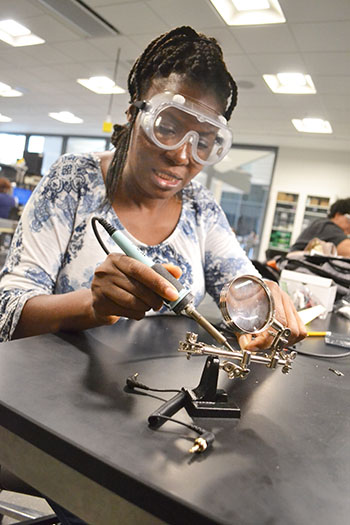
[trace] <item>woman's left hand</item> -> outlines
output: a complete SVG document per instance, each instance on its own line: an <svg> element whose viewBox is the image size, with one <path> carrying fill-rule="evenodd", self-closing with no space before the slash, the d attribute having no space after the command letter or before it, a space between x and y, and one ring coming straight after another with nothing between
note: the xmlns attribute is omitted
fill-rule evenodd
<svg viewBox="0 0 350 525"><path fill-rule="evenodd" d="M278 284L272 281L264 281L270 290L275 304L275 318L286 327L287 327L291 330L291 334L288 340L288 345L292 345L297 342L303 339L308 335L305 326L299 316L289 295L280 288ZM269 334L270 328L258 334L254 337L250 334L242 334L237 336L239 344L242 349L253 350L261 350L270 347L273 337Z"/></svg>

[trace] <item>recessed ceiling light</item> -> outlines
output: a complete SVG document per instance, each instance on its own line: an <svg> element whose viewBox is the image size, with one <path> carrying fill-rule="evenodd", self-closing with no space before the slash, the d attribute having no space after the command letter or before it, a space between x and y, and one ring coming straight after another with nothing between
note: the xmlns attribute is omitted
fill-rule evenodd
<svg viewBox="0 0 350 525"><path fill-rule="evenodd" d="M269 9L270 5L268 0L232 0L232 2L237 10L240 11L247 11L265 9Z"/></svg>
<svg viewBox="0 0 350 525"><path fill-rule="evenodd" d="M1 40L12 46L17 47L35 45L44 43L46 41L32 33L29 29L12 19L0 21L0 40Z"/></svg>
<svg viewBox="0 0 350 525"><path fill-rule="evenodd" d="M0 82L0 96L7 97L18 97L23 95L23 93L19 91L12 88L8 85L4 83Z"/></svg>
<svg viewBox="0 0 350 525"><path fill-rule="evenodd" d="M65 123L78 124L83 122L83 119L80 118L76 116L72 113L67 111L63 111L59 112L52 112L48 115L52 118Z"/></svg>
<svg viewBox="0 0 350 525"><path fill-rule="evenodd" d="M213 5L220 15L228 25L256 25L278 23L284 23L286 20L279 4L277 0L210 0Z"/></svg>
<svg viewBox="0 0 350 525"><path fill-rule="evenodd" d="M12 120L12 118L6 116L0 113L0 122L11 122Z"/></svg>
<svg viewBox="0 0 350 525"><path fill-rule="evenodd" d="M329 122L320 118L305 118L303 119L292 119L292 123L299 132L315 133L333 133L332 128Z"/></svg>
<svg viewBox="0 0 350 525"><path fill-rule="evenodd" d="M287 72L283 73L279 73L276 75L266 74L262 76L269 87L274 93L293 94L315 94L316 90L310 75L305 75L301 73L293 72Z"/></svg>
<svg viewBox="0 0 350 525"><path fill-rule="evenodd" d="M96 93L101 94L122 94L126 92L123 88L115 84L115 82L109 78L105 76L95 76L88 79L77 79L77 82L87 88Z"/></svg>

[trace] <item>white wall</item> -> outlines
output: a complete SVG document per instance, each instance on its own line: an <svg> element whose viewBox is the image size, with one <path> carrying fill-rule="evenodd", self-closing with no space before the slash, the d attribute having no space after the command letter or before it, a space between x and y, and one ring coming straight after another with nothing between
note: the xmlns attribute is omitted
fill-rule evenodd
<svg viewBox="0 0 350 525"><path fill-rule="evenodd" d="M268 246L275 208L277 193L280 191L299 194L295 223L292 238L292 243L300 233L307 195L313 195L323 197L329 197L332 203L339 198L345 198L350 197L350 152L323 150L302 149L282 147L279 150L266 215L264 228L259 256L259 260L264 261L266 250Z"/></svg>

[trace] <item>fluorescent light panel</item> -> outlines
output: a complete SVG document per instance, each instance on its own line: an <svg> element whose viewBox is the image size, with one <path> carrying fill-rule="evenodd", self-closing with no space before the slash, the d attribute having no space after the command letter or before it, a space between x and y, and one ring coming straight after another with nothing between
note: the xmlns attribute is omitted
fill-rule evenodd
<svg viewBox="0 0 350 525"><path fill-rule="evenodd" d="M23 93L19 91L12 88L8 85L4 83L0 82L0 96L7 97L18 97L23 95Z"/></svg>
<svg viewBox="0 0 350 525"><path fill-rule="evenodd" d="M82 123L83 121L84 120L76 116L72 113L67 111L63 111L59 112L52 112L48 114L51 118L55 119L64 123L77 124Z"/></svg>
<svg viewBox="0 0 350 525"><path fill-rule="evenodd" d="M262 75L265 81L269 87L274 93L289 94L315 94L316 90L310 75L305 75L301 73L295 72L283 72L275 75L269 74Z"/></svg>
<svg viewBox="0 0 350 525"><path fill-rule="evenodd" d="M292 123L299 132L314 133L327 133L329 134L333 132L331 126L329 122L320 118L305 118L303 119L292 119Z"/></svg>
<svg viewBox="0 0 350 525"><path fill-rule="evenodd" d="M121 94L126 93L124 89L115 84L115 82L109 78L105 76L95 76L88 79L77 79L77 82L88 89L98 94Z"/></svg>
<svg viewBox="0 0 350 525"><path fill-rule="evenodd" d="M41 44L45 42L45 41L33 33L27 28L21 24L11 19L0 21L0 40L1 40L12 46L18 47Z"/></svg>
<svg viewBox="0 0 350 525"><path fill-rule="evenodd" d="M233 3L235 8L239 11L254 11L264 9L269 9L270 5L268 0L232 0L232 4Z"/></svg>
<svg viewBox="0 0 350 525"><path fill-rule="evenodd" d="M12 120L12 118L6 116L0 113L0 122L11 122Z"/></svg>
<svg viewBox="0 0 350 525"><path fill-rule="evenodd" d="M279 4L277 0L210 0L213 5L220 15L228 25L232 26L237 25L258 25L278 23L284 23L286 20Z"/></svg>

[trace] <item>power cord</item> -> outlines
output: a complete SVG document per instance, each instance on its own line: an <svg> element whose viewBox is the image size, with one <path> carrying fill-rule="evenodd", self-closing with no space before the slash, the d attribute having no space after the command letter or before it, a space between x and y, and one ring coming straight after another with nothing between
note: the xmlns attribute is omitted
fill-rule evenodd
<svg viewBox="0 0 350 525"><path fill-rule="evenodd" d="M110 252L107 248L102 240L100 235L97 229L96 223L99 222L109 234L113 233L113 229L111 225L104 219L99 217L94 216L91 220L93 230L96 237L100 245L107 255L111 254L110 253Z"/></svg>
<svg viewBox="0 0 350 525"><path fill-rule="evenodd" d="M160 418L166 421L170 421L182 425L199 434L199 436L195 439L193 444L189 451L191 454L204 452L207 448L211 446L215 439L215 434L203 428L193 424L184 422L157 412L155 412L149 417L150 428L155 429L157 427L152 425L152 421L158 421ZM160 389L152 388L138 381L136 377L140 374L136 373L126 379L126 386L132 390L136 388L148 391L161 392L173 392L180 393L184 391L175 389Z"/></svg>
<svg viewBox="0 0 350 525"><path fill-rule="evenodd" d="M161 389L151 388L144 384L139 382L136 377L140 374L136 373L131 376L128 377L126 381L126 385L131 389L137 388L150 391L161 392L181 392L181 390L177 389Z"/></svg>
<svg viewBox="0 0 350 525"><path fill-rule="evenodd" d="M297 353L310 357L325 358L329 358L329 359L346 357L350 356L350 351L348 352L343 353L339 354L326 354L310 353L302 351L298 349L297 348Z"/></svg>

